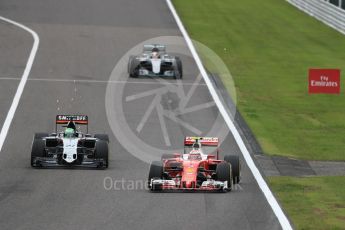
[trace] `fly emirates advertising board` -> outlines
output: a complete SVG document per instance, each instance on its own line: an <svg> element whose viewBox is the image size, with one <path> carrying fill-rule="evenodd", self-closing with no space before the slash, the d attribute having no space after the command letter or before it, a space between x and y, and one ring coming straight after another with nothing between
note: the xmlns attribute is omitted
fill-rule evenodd
<svg viewBox="0 0 345 230"><path fill-rule="evenodd" d="M309 72L309 94L339 94L340 92L340 70L338 69L310 69Z"/></svg>

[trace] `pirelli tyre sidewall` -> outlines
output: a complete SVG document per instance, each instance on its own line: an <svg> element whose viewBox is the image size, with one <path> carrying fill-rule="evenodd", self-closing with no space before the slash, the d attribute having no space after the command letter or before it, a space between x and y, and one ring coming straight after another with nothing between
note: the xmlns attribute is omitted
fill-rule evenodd
<svg viewBox="0 0 345 230"><path fill-rule="evenodd" d="M216 170L216 179L219 181L223 181L223 182L227 181L228 187L228 191L230 191L232 190L232 186L233 182L232 175L231 165L227 162L222 162L218 164Z"/></svg>
<svg viewBox="0 0 345 230"><path fill-rule="evenodd" d="M160 161L153 161L150 166L148 180L148 184L149 188L153 191L161 190L161 186L160 188L153 186L152 188L150 185L151 179L162 179L163 173L163 163Z"/></svg>
<svg viewBox="0 0 345 230"><path fill-rule="evenodd" d="M128 69L128 73L130 77L137 78L139 76L138 67L140 63L139 60L136 59L136 56L133 56L133 55L129 57Z"/></svg>
<svg viewBox="0 0 345 230"><path fill-rule="evenodd" d="M183 77L183 71L182 62L180 58L179 57L175 57L176 62L176 66L177 70L179 73L179 78L182 79Z"/></svg>
<svg viewBox="0 0 345 230"><path fill-rule="evenodd" d="M224 161L229 162L227 163L231 164L232 170L233 182L234 184L238 184L240 182L241 172L241 167L240 160L239 156L235 155L228 155L224 156Z"/></svg>
<svg viewBox="0 0 345 230"><path fill-rule="evenodd" d="M108 153L109 151L108 146L108 142L103 140L99 140L96 142L95 149L95 159L104 160L106 165L103 167L108 168L109 163L108 160Z"/></svg>
<svg viewBox="0 0 345 230"><path fill-rule="evenodd" d="M46 156L45 145L45 140L36 138L33 141L31 155L31 166L33 167L37 167L34 163L35 159L38 157L44 157Z"/></svg>
<svg viewBox="0 0 345 230"><path fill-rule="evenodd" d="M131 72L131 65L132 61L135 56L133 55L132 55L129 57L127 71L129 75Z"/></svg>

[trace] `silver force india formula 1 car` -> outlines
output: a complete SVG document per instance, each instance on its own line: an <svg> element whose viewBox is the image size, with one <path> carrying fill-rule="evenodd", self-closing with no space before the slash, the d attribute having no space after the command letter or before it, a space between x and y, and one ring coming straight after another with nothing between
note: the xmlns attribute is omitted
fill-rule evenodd
<svg viewBox="0 0 345 230"><path fill-rule="evenodd" d="M109 139L107 134L97 134L93 136L88 134L88 117L85 115L57 115L56 118L55 133L50 134L46 133L37 133L34 135L31 155L31 167L68 166L86 166L100 168L108 168L108 145ZM80 131L81 126L86 127L86 134ZM64 130L59 132L57 127L61 128L61 125Z"/></svg>
<svg viewBox="0 0 345 230"><path fill-rule="evenodd" d="M224 192L232 190L235 183L239 183L240 179L240 163L239 156L233 155L226 155L223 160L219 160L219 152L218 148L219 140L215 137L186 137L184 143L184 153L168 154L163 154L161 161L156 161L151 164L148 178L149 188L153 191L178 190L191 191L220 191Z"/></svg>
<svg viewBox="0 0 345 230"><path fill-rule="evenodd" d="M173 56L166 53L166 47L163 45L154 44L152 45L144 45L143 53L137 56L130 56L128 64L128 73L130 77L148 76L153 77L157 76L162 77L172 77L176 79L182 79L183 73L182 67L182 63L179 57Z"/></svg>

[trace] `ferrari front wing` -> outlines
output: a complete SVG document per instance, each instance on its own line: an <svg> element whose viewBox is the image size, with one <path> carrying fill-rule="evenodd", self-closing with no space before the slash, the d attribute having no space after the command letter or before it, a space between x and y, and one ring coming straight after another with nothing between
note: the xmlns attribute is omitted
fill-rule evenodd
<svg viewBox="0 0 345 230"><path fill-rule="evenodd" d="M222 191L224 192L231 191L231 184L229 188L227 181L223 181L209 180L205 181L200 185L202 186L196 186L194 183L194 186L190 187L185 187L183 183L179 184L177 184L174 180L158 179L152 179L149 183L149 187L151 191L165 191L169 190L192 191Z"/></svg>

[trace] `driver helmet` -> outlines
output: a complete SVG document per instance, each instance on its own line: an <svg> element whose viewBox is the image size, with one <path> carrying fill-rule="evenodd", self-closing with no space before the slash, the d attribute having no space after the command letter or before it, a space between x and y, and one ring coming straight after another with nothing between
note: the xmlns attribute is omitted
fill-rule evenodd
<svg viewBox="0 0 345 230"><path fill-rule="evenodd" d="M194 150L199 150L200 148L200 144L198 140L196 140L192 147L193 147Z"/></svg>
<svg viewBox="0 0 345 230"><path fill-rule="evenodd" d="M65 133L64 131L64 136L70 138L75 136L75 132L74 129L70 128L66 128Z"/></svg>
<svg viewBox="0 0 345 230"><path fill-rule="evenodd" d="M157 58L155 59L159 58L159 49L157 48L153 48L152 51L152 58Z"/></svg>
<svg viewBox="0 0 345 230"><path fill-rule="evenodd" d="M189 160L201 160L202 158L200 152L196 151L193 151L189 154L188 159Z"/></svg>

